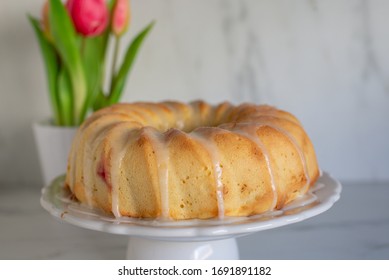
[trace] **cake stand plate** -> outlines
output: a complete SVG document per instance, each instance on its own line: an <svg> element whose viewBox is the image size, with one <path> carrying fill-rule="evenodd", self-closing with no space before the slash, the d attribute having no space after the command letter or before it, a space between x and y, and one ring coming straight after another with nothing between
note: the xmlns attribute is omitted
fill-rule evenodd
<svg viewBox="0 0 389 280"><path fill-rule="evenodd" d="M280 210L269 212L256 216L218 219L177 221L158 219L141 219L124 217L116 218L97 209L93 209L84 205L73 199L71 194L64 186L64 176L59 177L50 185L42 189L41 204L49 213L61 220L80 227L110 233L130 236L127 252L127 259L239 259L239 254L235 237L241 236L260 231L279 227L298 222L315 216L328 210L339 199L342 185L325 171L308 193L295 200Z"/></svg>

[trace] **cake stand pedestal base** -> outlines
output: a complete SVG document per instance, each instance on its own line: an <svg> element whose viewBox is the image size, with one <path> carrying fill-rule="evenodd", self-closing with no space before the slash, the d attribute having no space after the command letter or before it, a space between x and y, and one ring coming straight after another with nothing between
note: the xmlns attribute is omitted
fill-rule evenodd
<svg viewBox="0 0 389 280"><path fill-rule="evenodd" d="M207 259L231 259L229 260L239 259L239 253L237 243L235 238L231 238L219 240L186 242L174 241L168 241L135 237L130 237L129 240L126 259L137 260L153 260L157 259L161 260L184 259L192 259L196 260Z"/></svg>

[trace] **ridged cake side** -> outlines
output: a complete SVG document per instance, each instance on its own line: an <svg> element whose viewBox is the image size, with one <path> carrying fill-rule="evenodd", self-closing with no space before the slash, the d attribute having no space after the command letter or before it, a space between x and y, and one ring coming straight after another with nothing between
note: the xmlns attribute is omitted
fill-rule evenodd
<svg viewBox="0 0 389 280"><path fill-rule="evenodd" d="M231 216L247 216L281 208L286 204L307 191L319 176L319 171L313 145L298 120L288 112L278 110L272 107L247 104L236 106L226 103L215 106L200 101L187 104L176 102L119 104L98 111L87 119L77 132L69 157L66 184L79 201L112 213L117 217L124 216L182 219L205 218Z"/></svg>

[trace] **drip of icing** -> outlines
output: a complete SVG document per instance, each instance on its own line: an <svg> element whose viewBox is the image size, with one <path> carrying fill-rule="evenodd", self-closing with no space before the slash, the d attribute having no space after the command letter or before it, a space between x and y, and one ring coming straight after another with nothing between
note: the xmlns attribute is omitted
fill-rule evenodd
<svg viewBox="0 0 389 280"><path fill-rule="evenodd" d="M114 124L120 121L115 118L109 118L108 120L102 119L98 121L106 115L102 113L100 113L95 116L85 121L85 122L78 130L73 142L69 160L71 162L71 166L77 166L77 160L79 157L83 166L91 166L89 165L85 165L85 159L88 159L87 154L91 155L92 153L86 152L86 147L94 147L94 144L97 138L102 139L101 136L105 130L113 124ZM77 172L78 168L73 168L72 177L70 180L72 180L72 185L71 183L70 188L73 192L74 188L77 182ZM91 206L91 190L88 188L89 184L84 188L86 192L86 197L88 205ZM87 142L88 138L84 135L95 135L95 138L91 140L91 144ZM84 176L84 183L85 181L85 175L86 173L87 181L90 182L87 172L83 169L81 176ZM73 152L75 149L79 149L78 153ZM119 115L119 113L113 113L114 116Z"/></svg>
<svg viewBox="0 0 389 280"><path fill-rule="evenodd" d="M115 145L112 145L111 158L110 179L111 187L111 211L115 217L121 217L119 201L119 179L121 178L120 174L123 160L125 156L127 150L122 143L119 146L116 142Z"/></svg>
<svg viewBox="0 0 389 280"><path fill-rule="evenodd" d="M185 126L184 121L183 120L179 120L179 118L176 122L176 127L180 130L182 130Z"/></svg>
<svg viewBox="0 0 389 280"><path fill-rule="evenodd" d="M84 164L82 165L84 166L83 173L84 187L85 195L88 206L92 206L92 191L91 189L93 184L92 183L92 174L94 174L93 170L86 170L85 166L86 167L93 167L91 156L91 155L93 155L92 147L95 145L91 144L93 145L86 145L84 149L83 160ZM93 143L95 142L94 140Z"/></svg>
<svg viewBox="0 0 389 280"><path fill-rule="evenodd" d="M273 193L273 200L271 208L271 210L274 210L277 204L278 200L278 193L277 188L275 182L273 169L270 160L269 152L267 150L265 146L259 138L257 134L257 132L258 126L249 126L242 125L234 127L234 132L246 137L253 141L261 151L265 159L266 165L269 173L271 186Z"/></svg>
<svg viewBox="0 0 389 280"><path fill-rule="evenodd" d="M81 144L84 137L83 133L87 130L92 123L91 119L89 122L88 120L78 129L74 139L75 139L72 145L69 161L70 163L71 161L71 166L76 166L77 159L78 155L79 154L83 156L83 153L76 153L75 154L74 150L80 147L83 151L85 150ZM77 168L73 168L73 173L72 171L71 178L72 182L69 186L73 193L74 191L74 187L76 184L77 173L76 172ZM97 117L92 120L96 121L100 116Z"/></svg>
<svg viewBox="0 0 389 280"><path fill-rule="evenodd" d="M223 219L225 215L224 199L223 190L222 175L222 171L219 157L215 143L211 142L211 137L205 137L196 131L194 131L189 134L192 138L201 143L211 157L212 165L214 172L213 172L216 184L216 194L218 209L218 215L219 219Z"/></svg>
<svg viewBox="0 0 389 280"><path fill-rule="evenodd" d="M287 130L279 126L264 120L256 120L257 117L270 117L285 120L293 123L301 127L300 123L299 123L291 119L285 117L281 115L277 114L277 110L273 107L267 106L260 106L260 110L252 115L247 119L247 122L241 121L241 124L245 124L266 125L276 130L288 138L292 143L295 147L301 160L303 167L304 175L307 181L305 187L300 191L300 195L306 193L310 186L311 180L308 172L306 159L301 147L299 145L294 136L290 134Z"/></svg>
<svg viewBox="0 0 389 280"><path fill-rule="evenodd" d="M81 127L77 132L75 138L75 139L72 145L71 150L69 161L70 163L71 161L71 166L76 166L77 153L74 152L79 146L82 137L81 136ZM74 187L76 183L76 177L77 173L76 172L77 168L73 168L72 173L71 171L71 176L70 180L72 181L70 185L69 183L69 186L72 192L74 193Z"/></svg>
<svg viewBox="0 0 389 280"><path fill-rule="evenodd" d="M68 161L73 167L75 164L75 157L76 159L75 151L76 147L78 147L79 140L80 138L78 134L80 132L77 132L75 137L73 138L75 139L71 147L71 149L69 155ZM69 181L68 186L72 192L73 193L74 193L75 179L76 172L75 171L76 168L73 168L70 174L70 171L67 172L67 178Z"/></svg>
<svg viewBox="0 0 389 280"><path fill-rule="evenodd" d="M111 127L112 124L107 125L109 126L104 126L104 129L98 131L99 132L95 138L89 143L85 143L83 152L82 157L83 167L83 175L82 173L83 178L84 188L86 201L88 206L92 206L93 190L93 183L92 174L95 174L94 170L87 170L84 168L88 166L91 167L93 166L93 160L90 156L94 154L93 148L94 148L96 143L100 143L100 142L103 138L104 140L105 134L100 132L103 132L107 128Z"/></svg>
<svg viewBox="0 0 389 280"><path fill-rule="evenodd" d="M88 145L84 150L83 160L84 162L83 176L84 186L85 196L87 204L87 205L91 207L92 205L92 195L91 186L92 181L90 173L91 173L90 170L86 170L85 166L86 167L90 167L92 166L91 162L93 161L91 159L90 161L90 155L92 155L91 151L90 153L90 148Z"/></svg>
<svg viewBox="0 0 389 280"><path fill-rule="evenodd" d="M150 127L143 128L143 132L149 138L155 154L158 172L159 183L160 187L161 211L161 218L169 218L169 201L168 184L169 174L168 170L169 156L167 149L167 145L165 139L161 133L154 129Z"/></svg>
<svg viewBox="0 0 389 280"><path fill-rule="evenodd" d="M131 134L134 130L133 126L138 127L140 124L136 122L127 122L117 126L115 129L116 134L113 135L112 139L112 143L110 155L111 163L111 167L109 175L111 187L111 210L115 217L121 217L119 199L120 194L119 190L120 182L120 178L122 178L121 169L122 171L122 164L128 148L132 143L130 139ZM123 125L125 129L130 129L128 134L123 135L121 127L123 127ZM114 138L118 136L120 138Z"/></svg>
<svg viewBox="0 0 389 280"><path fill-rule="evenodd" d="M310 177L308 172L306 159L301 147L298 144L295 138L286 130L282 128L271 123L261 121L261 125L266 125L276 130L281 133L289 139L295 147L298 153L302 163L303 167L304 175L307 181L305 186L304 187L300 192L302 194L306 193L306 192L309 188L311 182Z"/></svg>
<svg viewBox="0 0 389 280"><path fill-rule="evenodd" d="M158 178L160 187L161 207L161 214L162 218L169 218L169 205L168 184L169 174L168 170L169 156L166 145L166 138L156 130L150 127L146 127L141 130L148 137L155 152L156 162L158 170ZM213 130L201 130L190 133L190 136L201 143L210 156L212 163L214 177L216 184L216 194L219 219L224 218L225 213L221 165L216 143L207 135L202 132L209 134L218 133ZM119 135L115 133L116 140L110 151L112 157L111 160L110 179L112 199L112 211L115 217L120 217L119 204L118 198L119 194L119 182L121 165L127 149L125 150L126 142L120 138L120 145L117 145ZM236 133L245 136L254 142L263 153L269 173L271 181L271 186L274 192L272 209L276 206L278 198L277 195L277 189L274 180L274 176L268 151L259 138L254 127L245 126L246 123L240 123ZM284 129L274 124L263 121L257 121L255 117L266 116L273 116L273 111L269 109L263 114L259 113L254 116L251 115L247 120L256 125L266 125L273 128L287 137L296 148L302 163L307 183L302 192L306 192L310 185L310 178L307 169L307 164L305 156L294 136ZM90 143L84 143L84 138L78 136L76 144L82 144L84 154L80 155L82 162L87 163L87 166L93 166L89 161L88 154L94 154L89 152L95 145L96 138ZM165 105L175 117L177 127L181 129L186 125L182 119L183 113L172 104L165 103ZM91 180L89 172L83 171L84 181L88 190L87 199L89 206L91 203L91 190L88 186L92 187ZM140 110L134 110L144 118L146 122L153 123L152 116L144 113ZM107 127L106 125L100 125L96 128L91 129L96 132L102 136ZM73 154L71 160L75 164L79 156ZM75 183L77 177L75 173L72 178ZM223 112L223 118L226 117L227 113ZM91 148L87 147L91 143ZM277 119L279 116L274 115ZM71 188L76 185L72 184ZM73 169L74 174L76 169ZM88 128L87 125L84 130Z"/></svg>

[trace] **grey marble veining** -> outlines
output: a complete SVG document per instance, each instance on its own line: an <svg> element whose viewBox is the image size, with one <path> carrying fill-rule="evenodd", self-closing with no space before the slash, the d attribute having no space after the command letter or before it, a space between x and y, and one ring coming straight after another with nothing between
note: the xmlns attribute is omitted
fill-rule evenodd
<svg viewBox="0 0 389 280"><path fill-rule="evenodd" d="M320 215L305 221L279 228L260 232L239 238L238 242L242 259L389 259L389 205L387 201L389 194L389 184L346 184L343 188L341 199L328 211ZM39 204L40 193L37 185L24 186L20 185L8 185L0 188L0 259L124 259L127 243L127 237L113 235L79 228L59 221L48 214Z"/></svg>

